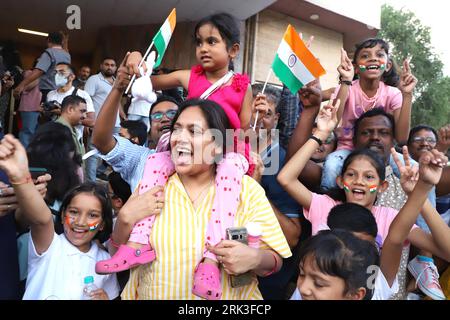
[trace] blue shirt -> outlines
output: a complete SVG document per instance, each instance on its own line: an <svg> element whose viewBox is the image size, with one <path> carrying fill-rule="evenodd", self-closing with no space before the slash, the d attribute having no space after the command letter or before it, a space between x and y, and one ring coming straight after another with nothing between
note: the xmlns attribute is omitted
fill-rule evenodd
<svg viewBox="0 0 450 320"><path fill-rule="evenodd" d="M111 165L114 171L119 173L124 180L130 185L132 193L135 190L142 178L145 166L148 156L154 153L156 151L140 145L134 144L127 139L115 135L114 137L117 142L114 148L106 155L100 155L101 158Z"/></svg>
<svg viewBox="0 0 450 320"><path fill-rule="evenodd" d="M289 218L299 218L302 210L301 206L281 187L277 180L277 176L279 172L284 165L285 162L286 152L283 147L280 146L278 142L273 142L261 155L261 157L265 166L265 170L261 180L261 184L265 191L267 197L273 205ZM271 166L275 166L275 174L268 174L269 169Z"/></svg>
<svg viewBox="0 0 450 320"><path fill-rule="evenodd" d="M299 218L302 214L302 207L281 187L276 178L279 172L284 165L286 154L285 150L280 146L278 142L274 142L260 155L266 168L262 177L261 184L266 192L266 196L275 207L289 218ZM298 269L298 263L297 258L300 241L296 248L292 250L293 255L289 258L283 260L283 265L279 272L267 277L262 278L258 278L259 284L259 288L265 300L282 300L287 298L285 296L288 283L295 276ZM274 171L270 166L274 166Z"/></svg>

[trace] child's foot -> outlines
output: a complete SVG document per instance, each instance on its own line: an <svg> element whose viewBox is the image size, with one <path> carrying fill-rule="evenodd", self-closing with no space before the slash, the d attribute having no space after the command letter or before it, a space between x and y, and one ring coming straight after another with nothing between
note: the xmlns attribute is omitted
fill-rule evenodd
<svg viewBox="0 0 450 320"><path fill-rule="evenodd" d="M127 270L136 266L151 262L156 258L155 252L149 244L144 245L137 243L133 242L129 242L125 245L121 245L116 253L109 259L100 261L96 263L95 271L99 274L107 274L114 273L122 271Z"/></svg>
<svg viewBox="0 0 450 320"><path fill-rule="evenodd" d="M446 298L443 292L439 283L439 275L438 271L431 258L423 256L416 256L408 265L408 269L416 280L416 284L421 291L434 300L445 300Z"/></svg>
<svg viewBox="0 0 450 320"><path fill-rule="evenodd" d="M220 300L222 294L221 275L220 270L216 261L206 258L197 266L197 267L194 273L194 283L192 293L196 295L205 299L212 300Z"/></svg>

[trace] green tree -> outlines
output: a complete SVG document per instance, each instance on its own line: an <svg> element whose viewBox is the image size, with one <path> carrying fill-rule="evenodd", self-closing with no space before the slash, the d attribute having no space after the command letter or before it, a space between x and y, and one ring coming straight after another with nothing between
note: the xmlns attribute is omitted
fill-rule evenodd
<svg viewBox="0 0 450 320"><path fill-rule="evenodd" d="M391 46L391 55L397 65L401 65L403 60L407 57L412 57L411 64L413 73L418 79L418 83L416 87L412 113L412 125L416 125L420 123L424 123L437 128L450 122L449 110L450 106L450 78L442 76L443 63L436 54L430 40L430 28L423 25L413 12L405 11L399 11L388 5L383 5L381 15L381 28L378 36L383 39L389 42Z"/></svg>

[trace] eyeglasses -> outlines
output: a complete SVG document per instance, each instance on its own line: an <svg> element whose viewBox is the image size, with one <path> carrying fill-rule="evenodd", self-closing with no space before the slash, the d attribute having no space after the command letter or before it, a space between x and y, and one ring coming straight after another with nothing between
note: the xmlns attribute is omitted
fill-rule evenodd
<svg viewBox="0 0 450 320"><path fill-rule="evenodd" d="M150 115L150 117L152 121L157 121L157 122L161 121L164 115L170 120L174 119L175 116L177 112L177 110L169 110L166 112L156 112Z"/></svg>
<svg viewBox="0 0 450 320"><path fill-rule="evenodd" d="M436 142L437 142L435 138L431 137L415 137L411 140L415 143L422 143L426 141L427 143L432 144L436 144Z"/></svg>

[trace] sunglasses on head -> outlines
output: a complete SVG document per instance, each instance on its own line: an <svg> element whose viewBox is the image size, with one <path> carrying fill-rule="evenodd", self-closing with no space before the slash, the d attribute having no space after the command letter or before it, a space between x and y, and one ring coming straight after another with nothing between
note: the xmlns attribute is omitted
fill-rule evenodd
<svg viewBox="0 0 450 320"><path fill-rule="evenodd" d="M175 116L177 112L177 110L169 110L166 112L154 112L154 113L150 115L151 120L154 121L161 121L164 115L170 120L174 119Z"/></svg>

